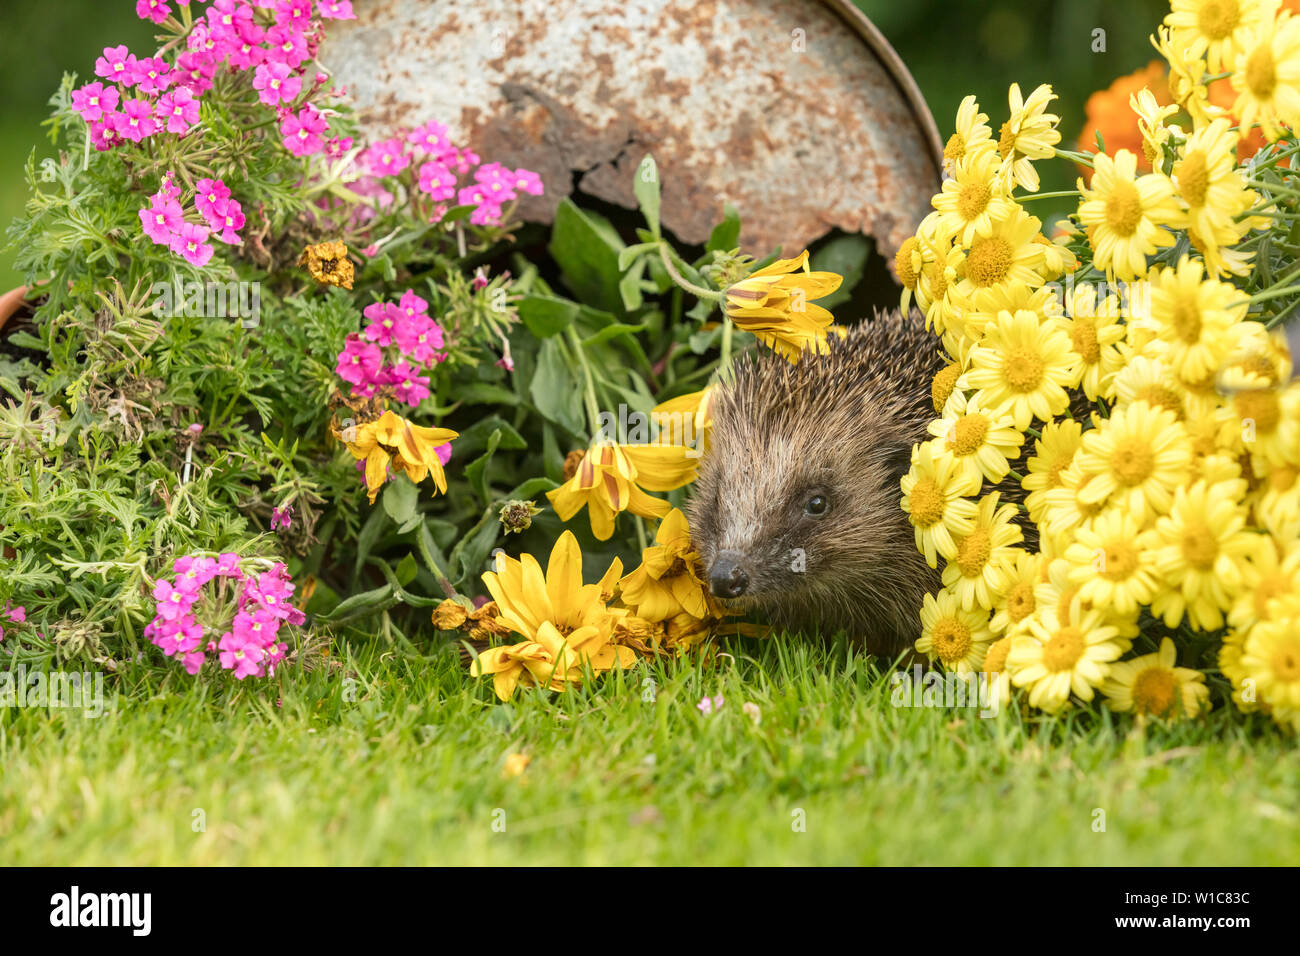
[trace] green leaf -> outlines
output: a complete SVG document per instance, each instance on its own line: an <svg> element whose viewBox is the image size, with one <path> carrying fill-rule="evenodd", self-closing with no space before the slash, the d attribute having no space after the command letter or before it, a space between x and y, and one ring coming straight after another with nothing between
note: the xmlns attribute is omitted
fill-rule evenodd
<svg viewBox="0 0 1300 956"><path fill-rule="evenodd" d="M384 510L395 523L400 526L407 525L416 516L420 489L404 474L386 484L381 495L381 500Z"/></svg>
<svg viewBox="0 0 1300 956"><path fill-rule="evenodd" d="M527 441L507 422L495 414L477 422L463 431L453 444L454 451L462 461L467 460L469 456L477 454L482 449L487 447L494 433L498 433L498 440L502 449L509 450L519 450L527 447Z"/></svg>
<svg viewBox="0 0 1300 956"><path fill-rule="evenodd" d="M559 487L558 483L546 477L535 477L529 479L517 486L508 493L506 497L510 499L528 500Z"/></svg>
<svg viewBox="0 0 1300 956"><path fill-rule="evenodd" d="M378 613L396 605L400 601L391 584L386 585L348 598L329 611L316 616L318 620L324 622L337 622L364 615Z"/></svg>
<svg viewBox="0 0 1300 956"><path fill-rule="evenodd" d="M399 562L395 570L395 575L399 583L404 587L410 583L416 576L419 569L413 554L408 552L404 558Z"/></svg>
<svg viewBox="0 0 1300 956"><path fill-rule="evenodd" d="M860 235L845 235L836 238L827 243L811 257L810 263L812 270L833 272L842 276L844 280L838 289L818 301L819 306L831 308L850 299L853 289L862 278L871 255L872 245L868 239Z"/></svg>
<svg viewBox="0 0 1300 956"><path fill-rule="evenodd" d="M478 494L481 501L486 505L492 504L492 498L487 479L487 468L501 441L502 435L501 428L493 431L488 441L485 453L465 467L464 474L466 479Z"/></svg>
<svg viewBox="0 0 1300 956"><path fill-rule="evenodd" d="M727 251L737 248L739 244L740 222L737 209L730 202L724 205L724 220L714 228L705 247L707 252L720 251Z"/></svg>
<svg viewBox="0 0 1300 956"><path fill-rule="evenodd" d="M657 246L657 242L644 242L625 247L619 254L618 263L620 271L624 271L635 261L645 253L652 250Z"/></svg>
<svg viewBox="0 0 1300 956"><path fill-rule="evenodd" d="M517 306L520 317L529 330L539 338L547 338L561 332L571 324L577 316L580 308L578 304L566 299L538 294L532 294L521 299Z"/></svg>
<svg viewBox="0 0 1300 956"><path fill-rule="evenodd" d="M530 392L534 404L544 417L563 426L572 434L581 435L585 433L582 403L582 387L569 368L555 339L544 340L539 352L537 369L530 385Z"/></svg>
<svg viewBox="0 0 1300 956"><path fill-rule="evenodd" d="M464 590L464 586L469 583L471 576L476 578L485 568L486 559L497 539L500 529L497 510L489 506L474 527L457 545L451 555L452 572L453 576L452 583L459 590Z"/></svg>
<svg viewBox="0 0 1300 956"><path fill-rule="evenodd" d="M652 154L646 154L639 165L634 179L633 190L651 232L656 238L660 238L660 187L657 166Z"/></svg>
<svg viewBox="0 0 1300 956"><path fill-rule="evenodd" d="M618 288L621 272L618 265L619 255L624 245L608 222L597 214L583 211L567 198L557 208L548 250L559 266L566 284L579 300L608 311L623 312Z"/></svg>
<svg viewBox="0 0 1300 956"><path fill-rule="evenodd" d="M642 278L645 268L645 259L639 259L624 275L619 284L620 295L625 309L630 312L639 309L643 303L642 284Z"/></svg>

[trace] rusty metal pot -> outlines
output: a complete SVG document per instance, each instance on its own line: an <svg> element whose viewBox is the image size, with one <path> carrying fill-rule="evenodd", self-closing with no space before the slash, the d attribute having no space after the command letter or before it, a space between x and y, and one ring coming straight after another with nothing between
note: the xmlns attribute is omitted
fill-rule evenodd
<svg viewBox="0 0 1300 956"><path fill-rule="evenodd" d="M663 223L682 242L702 243L729 201L741 210L743 245L754 254L802 248L834 228L872 236L890 258L926 211L941 178L942 141L920 92L894 50L850 0L438 0L357 0L357 20L334 23L320 58L350 90L368 135L382 135L432 119L447 123L455 141L469 145L488 160L539 171L547 188L545 196L526 200L519 211L529 220L549 223L560 200L575 191L632 209L632 174L645 152L654 152L663 177Z"/></svg>

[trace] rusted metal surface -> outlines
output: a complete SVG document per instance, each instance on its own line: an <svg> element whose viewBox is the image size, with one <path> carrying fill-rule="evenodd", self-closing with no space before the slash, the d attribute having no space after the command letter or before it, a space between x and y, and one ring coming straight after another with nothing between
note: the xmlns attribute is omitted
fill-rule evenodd
<svg viewBox="0 0 1300 956"><path fill-rule="evenodd" d="M901 61L865 17L845 0L421 0L357 0L357 20L335 23L320 58L352 92L368 133L380 134L437 118L486 159L538 171L547 193L520 205L526 219L549 222L559 201L575 190L631 209L633 172L645 152L653 152L662 171L663 223L683 242L702 243L729 201L740 209L745 249L760 256L779 246L792 253L835 228L874 236L890 256L924 214L940 179L941 144L935 124Z"/></svg>

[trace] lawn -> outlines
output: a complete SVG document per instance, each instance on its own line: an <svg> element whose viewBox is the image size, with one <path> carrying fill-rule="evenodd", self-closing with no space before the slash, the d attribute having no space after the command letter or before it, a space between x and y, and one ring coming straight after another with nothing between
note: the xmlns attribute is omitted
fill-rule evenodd
<svg viewBox="0 0 1300 956"><path fill-rule="evenodd" d="M196 683L178 671L156 686L157 669L141 667L121 679L116 707L94 720L72 710L5 708L0 713L0 858L11 864L1071 864L1126 865L1293 864L1300 862L1300 760L1291 741L1265 720L1216 711L1199 724L1141 728L1101 711L1030 720L1011 709L985 720L974 711L892 707L888 671L842 644L823 647L786 637L727 644L715 667L679 662L608 677L562 697L530 690L502 705L447 652L424 657L376 646L310 673L287 669L274 681ZM700 698L722 694L725 703L711 716L697 709ZM521 776L506 774L511 753L532 758ZM747 702L759 707L759 722L741 710Z"/></svg>

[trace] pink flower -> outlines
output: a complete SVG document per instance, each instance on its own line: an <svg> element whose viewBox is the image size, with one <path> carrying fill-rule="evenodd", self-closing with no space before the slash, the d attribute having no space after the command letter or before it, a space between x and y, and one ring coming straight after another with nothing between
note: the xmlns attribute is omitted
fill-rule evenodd
<svg viewBox="0 0 1300 956"><path fill-rule="evenodd" d="M543 195L544 189L540 176L533 172L521 168L514 171L513 176L513 187L517 190L536 196Z"/></svg>
<svg viewBox="0 0 1300 956"><path fill-rule="evenodd" d="M351 0L318 0L318 12L322 18L333 19L356 19Z"/></svg>
<svg viewBox="0 0 1300 956"><path fill-rule="evenodd" d="M191 90L195 96L200 96L212 87L212 80L215 75L218 64L216 58L209 53L200 51L188 51L179 55L176 62L179 82Z"/></svg>
<svg viewBox="0 0 1300 956"><path fill-rule="evenodd" d="M274 507L271 519L271 529L276 530L282 528L288 531L292 526L292 519L293 509L292 505L288 505L284 508Z"/></svg>
<svg viewBox="0 0 1300 956"><path fill-rule="evenodd" d="M516 179L516 175L497 162L480 166L474 173L474 178L477 183L481 184L486 201L499 206L516 198L513 184Z"/></svg>
<svg viewBox="0 0 1300 956"><path fill-rule="evenodd" d="M110 79L120 83L125 86L130 86L134 84L134 68L136 61L136 57L129 53L127 46L121 45L116 47L104 48L103 55L96 59L95 70L96 75L106 79Z"/></svg>
<svg viewBox="0 0 1300 956"><path fill-rule="evenodd" d="M167 0L137 0L136 7L137 16L142 19L147 19L156 24L163 23L171 11Z"/></svg>
<svg viewBox="0 0 1300 956"><path fill-rule="evenodd" d="M413 319L418 316L427 316L428 302L420 297L412 290L408 289L402 296L399 302L398 307L403 315L408 319Z"/></svg>
<svg viewBox="0 0 1300 956"><path fill-rule="evenodd" d="M217 204L214 208L215 216L208 220L214 231L219 230L213 237L226 244L233 245L243 244L237 231L244 227L246 221L240 202L232 198Z"/></svg>
<svg viewBox="0 0 1300 956"><path fill-rule="evenodd" d="M26 615L25 608L21 606L15 607L11 607L10 602L6 600L4 611L4 615L11 621L17 623L22 623L26 622ZM0 640L2 640L5 632L3 626L0 626Z"/></svg>
<svg viewBox="0 0 1300 956"><path fill-rule="evenodd" d="M422 164L419 168L418 188L431 196L434 200L443 201L451 199L455 196L457 177L449 168L439 161L430 161Z"/></svg>
<svg viewBox="0 0 1300 956"><path fill-rule="evenodd" d="M420 152L427 154L437 161L454 152L447 134L447 127L439 122L431 120L407 134L407 142L413 145Z"/></svg>
<svg viewBox="0 0 1300 956"><path fill-rule="evenodd" d="M184 135L199 119L199 105L191 90L185 86L161 95L157 105L157 114L160 119L165 120L167 132Z"/></svg>
<svg viewBox="0 0 1300 956"><path fill-rule="evenodd" d="M441 325L425 316L422 320L414 320L407 323L399 331L397 339L400 350L422 366L441 361L446 357L438 352L444 345L444 336Z"/></svg>
<svg viewBox="0 0 1300 956"><path fill-rule="evenodd" d="M340 137L329 140L326 145L326 151L329 156L333 157L337 157L342 155L352 148L353 144L353 137Z"/></svg>
<svg viewBox="0 0 1300 956"><path fill-rule="evenodd" d="M389 303L375 302L363 309L363 316L371 321L363 333L364 337L380 346L386 346L393 342L395 337L399 332L399 322L405 326L403 313L395 306Z"/></svg>
<svg viewBox="0 0 1300 956"><path fill-rule="evenodd" d="M176 560L173 565L173 572L177 578L176 587L181 590L194 592L210 581L216 574L216 560L200 556L186 556Z"/></svg>
<svg viewBox="0 0 1300 956"><path fill-rule="evenodd" d="M328 130L328 125L317 109L308 103L296 115L290 114L280 123L280 130L285 148L294 156L304 156L320 151L324 145L321 134Z"/></svg>
<svg viewBox="0 0 1300 956"><path fill-rule="evenodd" d="M225 669L233 669L236 678L242 680L249 676L259 676L261 671L261 662L264 655L263 649L256 644L231 632L227 632L222 638L219 644L220 651L219 658L221 666Z"/></svg>
<svg viewBox="0 0 1300 956"><path fill-rule="evenodd" d="M245 0L214 0L206 13L208 32L215 45L216 41L222 40L237 39L241 25L254 22L252 6Z"/></svg>
<svg viewBox="0 0 1300 956"><path fill-rule="evenodd" d="M92 144L97 151L108 151L122 142L122 138L115 128L116 118L119 114L106 112L102 120L93 122L89 126Z"/></svg>
<svg viewBox="0 0 1300 956"><path fill-rule="evenodd" d="M435 453L441 464L445 466L450 461L452 454L452 447L450 443L438 446L434 449Z"/></svg>
<svg viewBox="0 0 1300 956"><path fill-rule="evenodd" d="M267 32L268 61L281 62L295 69L305 61L309 54L305 32L290 24L279 23Z"/></svg>
<svg viewBox="0 0 1300 956"><path fill-rule="evenodd" d="M243 573L240 567L240 560L237 554L228 552L219 554L217 561L216 574L220 576L235 578L239 579L243 577Z"/></svg>
<svg viewBox="0 0 1300 956"><path fill-rule="evenodd" d="M172 252L181 256L194 267L204 267L214 254L214 247L207 243L209 229L190 223L183 223L173 235L170 246Z"/></svg>
<svg viewBox="0 0 1300 956"><path fill-rule="evenodd" d="M194 594L175 588L172 583L164 579L160 579L156 583L152 593L156 603L156 616L163 621L175 621L183 614L187 613L194 600Z"/></svg>
<svg viewBox="0 0 1300 956"><path fill-rule="evenodd" d="M419 405L421 401L429 396L429 378L419 376L419 369L407 362L401 362L389 369L389 380L394 389L398 399L413 407Z"/></svg>
<svg viewBox="0 0 1300 956"><path fill-rule="evenodd" d="M718 711L723 707L724 701L723 695L717 695L712 698L705 697L696 705L703 715L709 715Z"/></svg>
<svg viewBox="0 0 1300 956"><path fill-rule="evenodd" d="M394 176L399 174L410 165L410 159L404 154L402 141L395 137L371 145L363 153L361 158L368 172L377 176Z"/></svg>
<svg viewBox="0 0 1300 956"><path fill-rule="evenodd" d="M72 91L71 99L73 107L88 123L101 120L105 114L116 110L121 95L115 86L92 82Z"/></svg>
<svg viewBox="0 0 1300 956"><path fill-rule="evenodd" d="M259 92L259 99L263 104L273 107L280 103L291 103L301 93L302 79L295 75L287 65L281 62L274 62L257 65L254 75L253 85Z"/></svg>
<svg viewBox="0 0 1300 956"><path fill-rule="evenodd" d="M219 206L231 197L230 189L221 179L201 178L195 182L196 193L195 198L195 206L203 217L210 222L219 217Z"/></svg>
<svg viewBox="0 0 1300 956"><path fill-rule="evenodd" d="M164 59L157 57L145 57L137 60L133 69L132 78L138 85L140 92L147 94L155 94L164 91L170 87L173 81L171 74L171 67Z"/></svg>
<svg viewBox="0 0 1300 956"><path fill-rule="evenodd" d="M502 207L489 202L483 202L471 213L470 222L475 225L496 225L500 223L502 212Z"/></svg>
<svg viewBox="0 0 1300 956"><path fill-rule="evenodd" d="M183 659L184 668L188 674L192 676L197 674L206 660L206 656L202 649L185 655Z"/></svg>
<svg viewBox="0 0 1300 956"><path fill-rule="evenodd" d="M151 197L151 205L139 211L143 232L156 244L170 246L174 233L183 225L183 212L179 203L172 199L167 199L160 193Z"/></svg>
<svg viewBox="0 0 1300 956"><path fill-rule="evenodd" d="M352 333L347 336L344 349L339 355L336 371L341 378L355 385L361 385L375 380L383 361L383 354L378 346L362 341L356 333Z"/></svg>
<svg viewBox="0 0 1300 956"><path fill-rule="evenodd" d="M122 111L113 115L115 131L124 139L134 142L139 142L152 135L158 130L158 123L153 117L153 107L149 100L139 98L125 100Z"/></svg>
<svg viewBox="0 0 1300 956"><path fill-rule="evenodd" d="M288 23L301 30L306 28L310 22L312 11L312 0L277 0L274 5L277 23Z"/></svg>

